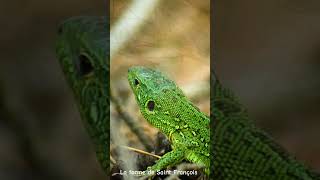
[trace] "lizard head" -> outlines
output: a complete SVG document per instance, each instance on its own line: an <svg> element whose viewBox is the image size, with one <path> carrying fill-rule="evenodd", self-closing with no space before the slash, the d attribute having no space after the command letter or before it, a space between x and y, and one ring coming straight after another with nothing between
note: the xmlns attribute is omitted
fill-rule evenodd
<svg viewBox="0 0 320 180"><path fill-rule="evenodd" d="M107 170L109 157L109 148L108 144L109 139L108 135L109 119L109 63L108 59L109 37L109 31L107 19L106 17L75 17L65 21L59 26L58 33L58 40L56 46L56 52L65 77L74 94L82 120L89 134L95 143L96 147L97 156L104 170Z"/></svg>
<svg viewBox="0 0 320 180"><path fill-rule="evenodd" d="M95 80L104 81L108 82L108 79L102 80L101 76L108 71L108 48L109 36L108 32L107 19L102 17L75 17L67 20L60 24L58 31L58 40L56 46L56 50L61 66L71 88L75 91L80 91L85 85L90 83Z"/></svg>
<svg viewBox="0 0 320 180"><path fill-rule="evenodd" d="M131 67L128 71L128 80L131 88L136 98L139 107L141 112L145 119L153 125L163 130L164 127L170 122L175 123L171 120L180 114L178 105L180 101L185 97L182 92L173 81L159 71L150 68L142 67Z"/></svg>

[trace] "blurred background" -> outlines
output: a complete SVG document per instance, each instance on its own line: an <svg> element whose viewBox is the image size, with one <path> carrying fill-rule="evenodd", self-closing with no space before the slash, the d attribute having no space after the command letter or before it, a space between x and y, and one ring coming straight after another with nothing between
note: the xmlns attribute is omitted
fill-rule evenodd
<svg viewBox="0 0 320 180"><path fill-rule="evenodd" d="M128 25L134 20L143 21L142 25L138 28L137 33L133 34L127 42L117 52L111 60L111 91L118 101L112 101L111 108L111 155L116 162L111 173L118 173L119 169L126 170L146 170L147 166L151 166L156 159L152 159L149 161L148 157L119 147L119 145L132 147L162 155L164 155L165 143L159 143L162 139L158 135L159 130L150 125L142 116L137 105L135 98L129 86L127 78L128 68L134 66L146 66L159 70L174 80L185 93L205 114L209 115L210 107L210 0L205 0L195 1L177 0L169 1L159 0L145 20L141 14L142 9L131 9L131 4L126 1L111 1L111 36L117 33L113 33L126 13L130 13L132 17L128 18ZM115 39L115 43L119 42L121 37L125 36L129 32L125 32L121 29L121 36ZM118 105L122 108L119 112ZM125 28L131 30L131 28L127 27ZM134 130L138 128L138 132Z"/></svg>
<svg viewBox="0 0 320 180"><path fill-rule="evenodd" d="M58 24L71 16L86 15L105 15L105 1L41 1L35 0L25 2L3 1L0 6L0 22L2 29L0 36L1 57L0 66L0 179L55 179L73 179L82 180L107 179L96 160L94 150L85 129L82 124L73 96L65 80L55 54L55 43ZM130 102L128 112L137 121L144 122L146 133L153 139L157 130L151 129L145 121L140 117L132 95L128 88L126 77L127 67L134 65L149 65L162 70L175 80L188 91L190 95L203 111L209 114L209 96L197 96L199 89L194 90L194 82L204 82L203 87L209 88L209 30L209 0L197 2L178 0L176 1L161 1L139 31L118 53L114 58L112 64L112 87L119 96L122 107ZM110 0L112 26L119 19L126 9L134 1L124 0ZM127 126L120 122L123 127L124 137L128 137L131 133ZM135 147L140 148L142 143L131 137L130 142L136 143ZM116 111L112 111L116 120L123 121L117 115Z"/></svg>
<svg viewBox="0 0 320 180"><path fill-rule="evenodd" d="M0 51L1 55L0 66L0 180L45 179L75 179L82 180L107 179L104 175L96 161L92 145L82 124L71 92L64 78L55 54L55 43L58 24L71 16L88 15L106 15L106 2L99 0L72 0L66 1L58 0L52 1L31 0L27 1L0 1L0 24L1 28L0 39Z"/></svg>
<svg viewBox="0 0 320 180"><path fill-rule="evenodd" d="M105 15L105 1L44 1L34 0L24 2L2 1L0 8L0 24L2 28L0 39L0 179L107 179L96 162L93 148L81 121L71 92L65 81L54 52L57 25L68 17L80 15ZM320 123L319 118L320 96L318 91L320 87L320 35L320 2L313 0L308 1L286 0L252 1L254 0L232 1L215 1L214 14L215 38L215 58L213 62L220 78L225 85L233 90L248 108L252 119L276 139L283 146L300 160L320 171L320 145L317 140L320 136ZM193 87L199 82L208 82L209 73L209 16L210 10L208 1L175 0L177 1L162 1L141 29L125 47L118 52L111 64L111 77L112 89L118 94L120 104L126 106L131 117L140 122L146 132L152 139L158 130L151 129L141 117L136 106L126 80L127 67L134 65L148 65L162 70L178 83L203 112L209 114L209 97L205 95L199 97ZM126 0L111 0L111 21L112 27L132 1ZM126 144L143 148L134 135ZM132 132L120 122L125 137L129 137ZM113 109L112 116L118 120L117 112ZM198 87L207 87L205 83Z"/></svg>
<svg viewBox="0 0 320 180"><path fill-rule="evenodd" d="M260 127L267 131L278 142L301 161L320 172L320 145L319 141L320 135L320 22L320 2L315 0L304 1L292 0L278 0L260 1L248 0L238 1L233 0L229 1L214 1L214 32L213 37L215 41L214 46L215 50L214 63L217 73L224 85L232 89L248 109L252 120Z"/></svg>

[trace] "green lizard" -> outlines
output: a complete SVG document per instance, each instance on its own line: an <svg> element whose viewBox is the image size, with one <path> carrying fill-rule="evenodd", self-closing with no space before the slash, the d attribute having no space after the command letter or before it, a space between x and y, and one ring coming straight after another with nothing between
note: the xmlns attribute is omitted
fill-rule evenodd
<svg viewBox="0 0 320 180"><path fill-rule="evenodd" d="M279 179L284 180L303 180L320 179L320 176L310 170L305 166L297 161L293 157L288 154L267 135L262 131L256 128L250 120L249 122L247 111L229 89L223 88L212 72L213 77L212 80L213 83L211 95L211 111L213 120L212 137L212 142L213 154L212 158L213 164L212 168L214 172L212 178L218 180L250 179L267 180Z"/></svg>
<svg viewBox="0 0 320 180"><path fill-rule="evenodd" d="M172 152L167 153L152 169L161 169L178 162L182 159L188 159L193 162L199 163L209 167L208 153L210 152L206 147L209 141L207 135L211 134L211 179L224 179L228 180L239 179L320 179L319 175L310 170L290 156L269 137L265 133L258 129L249 121L247 112L230 90L223 88L214 75L212 79L213 85L211 96L211 114L213 126L210 133L206 128L210 120L197 110L185 97L181 91L174 83L155 71L142 68L131 68L129 74L129 80L138 101L141 111L150 122L167 134L174 147ZM80 112L85 125L95 145L98 159L104 170L108 173L109 161L109 76L108 46L109 36L107 19L99 17L78 17L66 21L59 27L59 36L57 46L57 53L63 70L77 100ZM196 119L200 120L199 116L203 117L203 122L186 118L183 122L181 118L190 117L189 111L195 112ZM165 96L155 96L151 99L154 94L146 90L157 90L154 92L168 94ZM178 142L187 136L188 140L182 145ZM150 95L148 100L144 104L142 100L146 95ZM180 129L190 124L192 129L186 130ZM141 93L141 87L145 87L145 94ZM162 86L157 87L158 82L163 82ZM169 157L173 154L177 154L173 159ZM143 78L135 80L135 76ZM154 116L160 113L161 108L161 116ZM150 77L157 77L155 81ZM205 130L199 132L199 128ZM178 109L179 105L183 107Z"/></svg>
<svg viewBox="0 0 320 180"><path fill-rule="evenodd" d="M79 110L85 126L95 146L97 157L104 171L108 173L109 163L109 107L110 103L109 98L109 31L109 25L106 17L77 17L67 20L59 26L58 34L58 38L56 50L62 68L68 82L73 92L78 105Z"/></svg>
<svg viewBox="0 0 320 180"><path fill-rule="evenodd" d="M128 80L132 89L141 112L144 117L150 124L159 129L167 136L171 144L173 150L165 154L156 164L149 168L150 170L157 171L176 164L185 159L205 167L205 172L209 175L210 159L210 131L209 127L210 119L189 101L178 86L174 82L158 71L149 68L141 67L133 67L128 70Z"/></svg>
<svg viewBox="0 0 320 180"><path fill-rule="evenodd" d="M109 73L108 48L108 36L107 32L108 24L106 18L84 17L72 18L64 22L59 28L59 36L57 46L57 52L61 66L72 89L78 104L80 113L86 128L95 144L98 159L104 170L108 173L109 161L109 148L108 144L109 140L109 83L107 78ZM184 97L182 91L175 85L173 81L163 79L167 86L163 86L162 92L177 100L181 100L180 106L186 111L179 110L177 107L175 112L171 111L171 120L175 120L171 125L174 125L174 132L171 126L167 126L168 129L163 128L172 141L174 146L174 151L165 155L153 168L153 170L160 170L168 165L172 165L180 161L185 158L191 161L207 167L206 171L208 174L209 160L209 118L203 114ZM167 104L167 108L170 101L163 101L162 105ZM133 67L130 75L140 75L134 73ZM143 75L139 80L144 83ZM151 85L156 85L151 82L144 82ZM186 118L193 115L193 120ZM160 103L155 105L155 108L159 107ZM167 111L163 114L169 117ZM139 93L135 88L134 92ZM183 113L176 114L178 111ZM161 75L156 73L152 75Z"/></svg>

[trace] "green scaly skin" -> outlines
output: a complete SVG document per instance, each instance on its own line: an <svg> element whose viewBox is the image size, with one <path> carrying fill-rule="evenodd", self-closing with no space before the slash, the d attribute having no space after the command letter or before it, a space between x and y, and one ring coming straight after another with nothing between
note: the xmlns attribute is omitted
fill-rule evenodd
<svg viewBox="0 0 320 180"><path fill-rule="evenodd" d="M141 67L133 67L128 70L128 80L136 99L138 105L143 116L150 124L159 129L167 136L171 144L173 150L167 153L158 160L156 164L149 168L154 171L161 170L167 167L177 164L183 160L187 160L205 167L206 174L209 174L210 160L210 119L189 101L178 86L174 82L158 71L149 68Z"/></svg>
<svg viewBox="0 0 320 180"><path fill-rule="evenodd" d="M84 124L95 146L96 154L99 161L104 171L107 173L109 172L109 101L109 45L109 25L106 17L76 17L67 20L60 25L58 35L56 50L60 63L68 83L72 90L78 105L79 111Z"/></svg>
<svg viewBox="0 0 320 180"><path fill-rule="evenodd" d="M320 179L319 175L313 172L289 155L269 137L263 132L255 127L248 117L247 112L230 90L223 88L219 82L213 77L214 84L211 95L211 110L213 121L212 133L208 130L209 119L188 101L181 91L175 84L160 73L152 70L141 68L131 68L129 72L129 81L142 113L150 123L165 133L171 141L174 150L166 154L151 169L158 170L177 163L184 159L206 166L207 173L209 166L209 133L211 136L213 153L210 159L212 163L211 170L211 179L221 180L248 179L282 179L286 180L297 179L305 180L312 179ZM109 163L109 74L108 47L109 41L108 22L106 18L92 17L80 17L67 20L60 26L57 47L57 53L68 83L72 89L79 108L80 113L86 128L95 145L98 159L104 171L108 173ZM151 100L156 103L153 110L149 110L152 106L146 103ZM139 79L139 85L135 86L135 78Z"/></svg>
<svg viewBox="0 0 320 180"><path fill-rule="evenodd" d="M245 180L249 179L260 180L303 180L320 179L320 176L310 170L305 166L297 161L293 157L288 154L267 135L262 131L256 128L251 121L249 121L247 112L230 90L223 88L219 82L214 76L213 79L214 85L211 94L212 102L211 111L214 123L212 132L212 144L213 152L212 165L213 174L212 178L216 180L230 180L241 179Z"/></svg>

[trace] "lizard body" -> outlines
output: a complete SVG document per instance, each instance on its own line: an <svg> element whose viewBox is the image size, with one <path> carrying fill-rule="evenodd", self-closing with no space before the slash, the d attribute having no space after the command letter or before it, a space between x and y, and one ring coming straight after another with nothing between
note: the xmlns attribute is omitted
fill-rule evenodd
<svg viewBox="0 0 320 180"><path fill-rule="evenodd" d="M104 171L108 173L109 161L109 148L108 144L109 140L109 79L107 78L109 73L108 48L109 34L107 34L108 23L105 17L77 17L71 18L60 25L59 30L59 34L56 51L62 68L69 85L72 89L80 111L81 117L88 132L95 145L97 157ZM182 112L181 114L173 114L176 122L171 124L167 129L162 128L172 141L174 150L163 158L154 166L154 170L159 170L165 167L179 162L184 159L188 160L207 167L206 171L208 174L209 160L209 118L202 113L186 99L181 90L176 86L174 82L166 78L159 73L168 86L163 86L162 90L174 100L181 100L180 104L181 110L169 111L173 104L166 104L174 101L163 100L163 110L167 110L164 114ZM189 118L193 115L193 119Z"/></svg>
<svg viewBox="0 0 320 180"><path fill-rule="evenodd" d="M170 80L157 71L139 67L140 68L130 68L128 78L142 113L147 120L170 138L174 149L162 157L151 169L158 170L177 163L184 159L206 166L207 173L209 166L211 171L210 178L217 180L255 179L268 180L279 179L288 180L299 180L320 179L319 175L313 172L288 154L268 136L262 131L255 127L248 117L247 111L240 103L231 91L221 86L218 80L214 77L211 95L211 116L213 125L210 131L208 127L211 120L202 113L185 97L180 89ZM109 30L109 25L106 17L78 17L69 19L60 25L56 51L68 83L73 91L84 124L95 145L97 157L104 171L108 173L109 161L109 82ZM211 168L209 160L211 160Z"/></svg>
<svg viewBox="0 0 320 180"><path fill-rule="evenodd" d="M209 175L210 159L210 131L209 127L210 119L204 114L188 100L181 90L175 83L160 72L149 68L141 67L133 67L128 70L128 80L136 99L141 112L144 117L150 124L159 129L166 135L171 143L173 150L167 153L154 165L150 169L155 171L160 170L178 163L184 159L206 167L205 172Z"/></svg>
<svg viewBox="0 0 320 180"><path fill-rule="evenodd" d="M282 148L270 137L266 133L255 127L248 117L247 110L240 104L238 100L230 90L222 87L219 81L214 77L212 92L211 111L214 123L212 132L213 164L213 179L218 180L250 179L259 180L303 180L320 179L320 176L313 172L304 165L296 160L293 156L290 155Z"/></svg>
<svg viewBox="0 0 320 180"><path fill-rule="evenodd" d="M56 50L59 60L67 81L72 90L76 100L81 117L89 135L94 143L97 157L104 171L108 173L109 163L109 107L110 103L109 98L109 49L109 26L107 17L75 17L67 20L59 26Z"/></svg>

